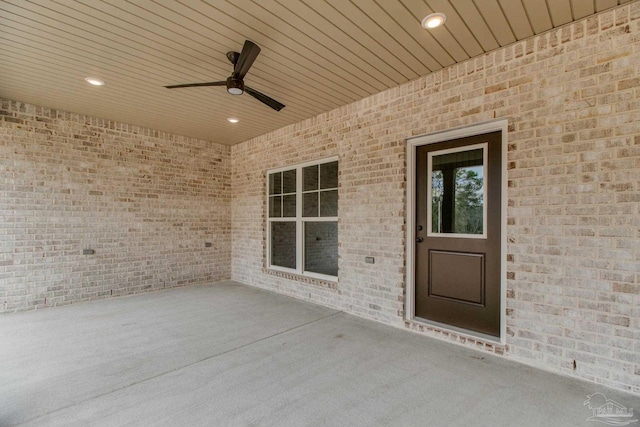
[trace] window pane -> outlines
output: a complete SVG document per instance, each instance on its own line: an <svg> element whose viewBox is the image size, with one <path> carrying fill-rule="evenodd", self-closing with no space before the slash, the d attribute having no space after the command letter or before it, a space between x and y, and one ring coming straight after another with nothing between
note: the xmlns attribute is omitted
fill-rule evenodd
<svg viewBox="0 0 640 427"><path fill-rule="evenodd" d="M484 179L483 156L483 149L476 149L467 151L456 152L432 157L431 187L431 210L432 218L431 229L435 233L483 234Z"/></svg>
<svg viewBox="0 0 640 427"><path fill-rule="evenodd" d="M443 176L442 171L433 171L432 174L432 221L432 231L435 233L442 233L442 220L441 216L442 208L443 184Z"/></svg>
<svg viewBox="0 0 640 427"><path fill-rule="evenodd" d="M311 193L307 193L303 194L303 217L316 217L319 215L318 208L318 192L313 192Z"/></svg>
<svg viewBox="0 0 640 427"><path fill-rule="evenodd" d="M324 191L320 192L320 217L333 217L338 215L338 190L332 190L328 191Z"/></svg>
<svg viewBox="0 0 640 427"><path fill-rule="evenodd" d="M281 217L281 207L282 197L280 196L270 196L269 199L269 217L273 218L277 217Z"/></svg>
<svg viewBox="0 0 640 427"><path fill-rule="evenodd" d="M291 170L285 171L282 174L282 180L283 194L292 193L296 193L296 170L295 169Z"/></svg>
<svg viewBox="0 0 640 427"><path fill-rule="evenodd" d="M289 195L283 196L283 212L282 216L285 217L295 217L296 215L296 196L295 194L293 195Z"/></svg>
<svg viewBox="0 0 640 427"><path fill-rule="evenodd" d="M338 161L333 162L327 163L320 165L320 189L338 188Z"/></svg>
<svg viewBox="0 0 640 427"><path fill-rule="evenodd" d="M270 244L271 254L271 265L295 269L296 267L296 222L271 222L271 240Z"/></svg>
<svg viewBox="0 0 640 427"><path fill-rule="evenodd" d="M310 191L318 189L318 165L313 165L315 166L311 166L303 168L303 191Z"/></svg>
<svg viewBox="0 0 640 427"><path fill-rule="evenodd" d="M305 246L304 269L306 271L333 276L337 276L338 272L338 240L337 236L338 232L337 222L305 222L304 233Z"/></svg>
<svg viewBox="0 0 640 427"><path fill-rule="evenodd" d="M271 195L278 194L282 194L281 189L282 174L279 172L275 173L273 173L269 175L269 194Z"/></svg>
<svg viewBox="0 0 640 427"><path fill-rule="evenodd" d="M484 202L483 181L483 166L474 166L472 167L457 168L455 171L456 180L455 185L455 207L454 211L455 215L454 233L471 234L483 234L483 206Z"/></svg>

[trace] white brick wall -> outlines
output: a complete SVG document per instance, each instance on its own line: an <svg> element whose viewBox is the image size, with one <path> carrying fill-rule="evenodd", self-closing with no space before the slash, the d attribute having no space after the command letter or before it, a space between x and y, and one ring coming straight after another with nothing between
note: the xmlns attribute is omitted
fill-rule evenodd
<svg viewBox="0 0 640 427"><path fill-rule="evenodd" d="M407 138L498 118L509 119L508 174L508 262L507 345L502 347L407 322L408 328L619 388L640 392L640 51L640 1L632 3L493 52L322 115L232 147L232 279L312 301L394 325L404 325L405 259L405 142ZM339 211L339 283L333 284L265 272L265 170L330 156L339 155L340 168ZM376 257L375 265L364 264L365 255Z"/></svg>
<svg viewBox="0 0 640 427"><path fill-rule="evenodd" d="M104 297L227 279L230 275L230 147L132 126L1 99L0 107L0 313L63 304ZM81 255L86 248L95 249L95 255ZM210 248L205 248L205 242L213 243Z"/></svg>

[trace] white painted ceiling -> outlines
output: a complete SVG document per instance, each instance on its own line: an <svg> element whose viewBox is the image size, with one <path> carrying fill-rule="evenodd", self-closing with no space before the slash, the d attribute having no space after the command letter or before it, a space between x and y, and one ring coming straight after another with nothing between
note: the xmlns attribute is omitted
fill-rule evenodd
<svg viewBox="0 0 640 427"><path fill-rule="evenodd" d="M0 0L0 97L232 145L335 108L534 35L632 0L232 0ZM263 49L245 78L245 84L287 105L278 113L246 94L239 96L228 95L224 87L199 87L167 90L164 85L225 80L233 69L225 55L229 51L240 51L247 38ZM446 26L428 32L419 25L422 18L433 11L447 14ZM106 86L92 87L83 80L90 75L104 79ZM238 124L227 123L227 117L238 117Z"/></svg>

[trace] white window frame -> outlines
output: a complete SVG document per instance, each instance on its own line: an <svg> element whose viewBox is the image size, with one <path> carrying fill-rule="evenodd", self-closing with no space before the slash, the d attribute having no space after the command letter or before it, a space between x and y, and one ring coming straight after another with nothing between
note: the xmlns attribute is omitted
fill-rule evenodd
<svg viewBox="0 0 640 427"><path fill-rule="evenodd" d="M338 222L338 216L326 217L303 217L303 205L302 207L303 194L307 193L327 190L316 190L303 192L303 169L306 167L339 161L337 155L332 157L271 169L266 171L266 227L267 231L266 236L267 241L266 248L266 264L268 269L276 271L295 274L317 279L336 282L339 276L321 274L304 270L304 231L305 223L310 222ZM296 169L296 217L285 217L271 218L269 214L269 178L270 174L286 171ZM296 269L288 268L271 264L271 222L296 222Z"/></svg>

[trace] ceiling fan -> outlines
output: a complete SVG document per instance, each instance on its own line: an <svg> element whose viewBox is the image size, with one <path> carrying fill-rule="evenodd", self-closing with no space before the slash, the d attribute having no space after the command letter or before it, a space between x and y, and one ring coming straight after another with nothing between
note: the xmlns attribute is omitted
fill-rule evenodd
<svg viewBox="0 0 640 427"><path fill-rule="evenodd" d="M241 53L231 51L226 54L227 58L234 66L233 73L225 81L221 81L200 83L194 83L164 86L169 89L202 86L226 86L228 93L235 95L240 95L244 92L277 111L280 111L285 105L262 93L244 85L244 77L247 73L260 52L260 47L246 39Z"/></svg>

